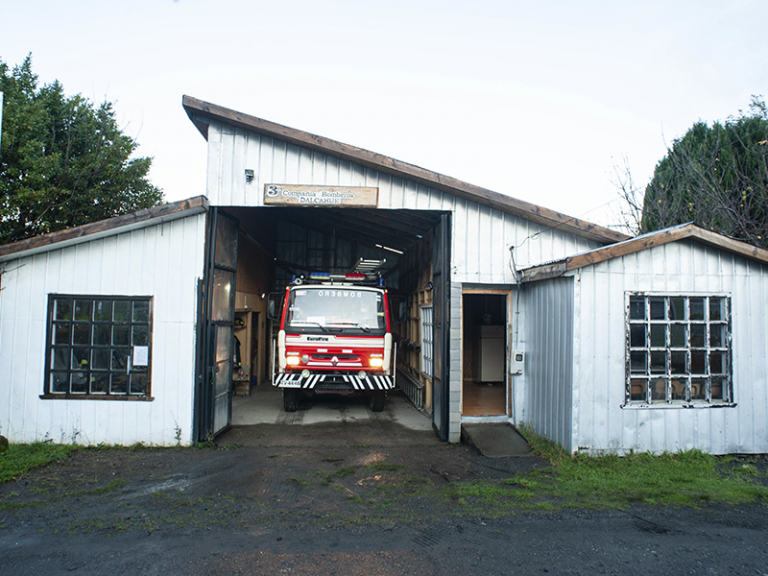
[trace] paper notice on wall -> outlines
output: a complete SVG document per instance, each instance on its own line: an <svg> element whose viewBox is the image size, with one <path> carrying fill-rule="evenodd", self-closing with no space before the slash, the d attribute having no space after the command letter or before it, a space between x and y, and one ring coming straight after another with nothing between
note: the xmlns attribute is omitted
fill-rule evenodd
<svg viewBox="0 0 768 576"><path fill-rule="evenodd" d="M148 366L148 358L149 346L134 346L133 351L133 360L132 362L133 366Z"/></svg>

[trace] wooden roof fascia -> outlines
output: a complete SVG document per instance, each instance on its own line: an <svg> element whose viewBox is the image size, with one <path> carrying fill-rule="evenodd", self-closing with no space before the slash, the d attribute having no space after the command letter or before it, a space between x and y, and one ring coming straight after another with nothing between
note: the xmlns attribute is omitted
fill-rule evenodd
<svg viewBox="0 0 768 576"><path fill-rule="evenodd" d="M120 228L130 230L150 225L156 220L160 223L177 219L189 214L200 213L208 210L208 201L206 196L198 196L189 199L153 207L135 212L103 220L82 225L0 246L0 262L45 251L50 248L60 248L110 235Z"/></svg>
<svg viewBox="0 0 768 576"><path fill-rule="evenodd" d="M196 99L185 95L183 99L183 105L190 119L197 124L201 117L208 118L305 148L313 150L448 193L539 224L604 244L625 241L629 236L528 202L514 198L440 174L382 155L299 130L291 128Z"/></svg>

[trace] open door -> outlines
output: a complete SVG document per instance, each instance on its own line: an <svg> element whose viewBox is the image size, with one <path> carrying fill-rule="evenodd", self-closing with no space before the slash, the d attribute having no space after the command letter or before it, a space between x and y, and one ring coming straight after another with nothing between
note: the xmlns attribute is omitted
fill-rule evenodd
<svg viewBox="0 0 768 576"><path fill-rule="evenodd" d="M432 397L433 401L432 423L436 433L442 441L446 441L448 437L449 409L449 305L450 283L449 254L449 245L450 215L443 214L434 230L433 253L433 344L434 348L433 355Z"/></svg>
<svg viewBox="0 0 768 576"><path fill-rule="evenodd" d="M209 212L208 235L208 248L204 284L201 292L202 338L200 373L196 398L196 409L199 416L196 420L198 441L211 438L228 426L231 420L231 407L234 323L237 247L239 221L214 206Z"/></svg>

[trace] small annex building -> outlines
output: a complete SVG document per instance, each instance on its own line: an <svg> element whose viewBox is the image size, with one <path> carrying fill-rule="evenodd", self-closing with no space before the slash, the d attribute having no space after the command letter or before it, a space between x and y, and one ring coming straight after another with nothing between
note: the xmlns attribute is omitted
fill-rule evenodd
<svg viewBox="0 0 768 576"><path fill-rule="evenodd" d="M206 195L0 247L0 432L12 441L185 445L209 438L228 428L232 414L234 340L241 344L245 372L254 384L271 382L274 324L268 316L270 293L281 291L292 275L314 271L347 272L362 259L382 261L382 273L393 302L393 331L397 344L397 383L414 405L430 415L438 437L456 443L465 423L522 423L573 452L662 451L695 448L714 453L768 453L766 359L768 355L768 252L688 224L635 238L387 157L185 96L183 107L207 146Z"/></svg>

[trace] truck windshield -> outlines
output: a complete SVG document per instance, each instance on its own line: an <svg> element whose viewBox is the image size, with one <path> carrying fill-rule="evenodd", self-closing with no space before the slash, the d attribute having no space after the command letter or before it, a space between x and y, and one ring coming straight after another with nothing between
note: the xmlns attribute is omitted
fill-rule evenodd
<svg viewBox="0 0 768 576"><path fill-rule="evenodd" d="M384 294L378 291L351 288L325 287L319 288L303 287L294 289L290 293L286 318L285 329L293 332L308 333L338 333L368 335L382 335L386 333Z"/></svg>

